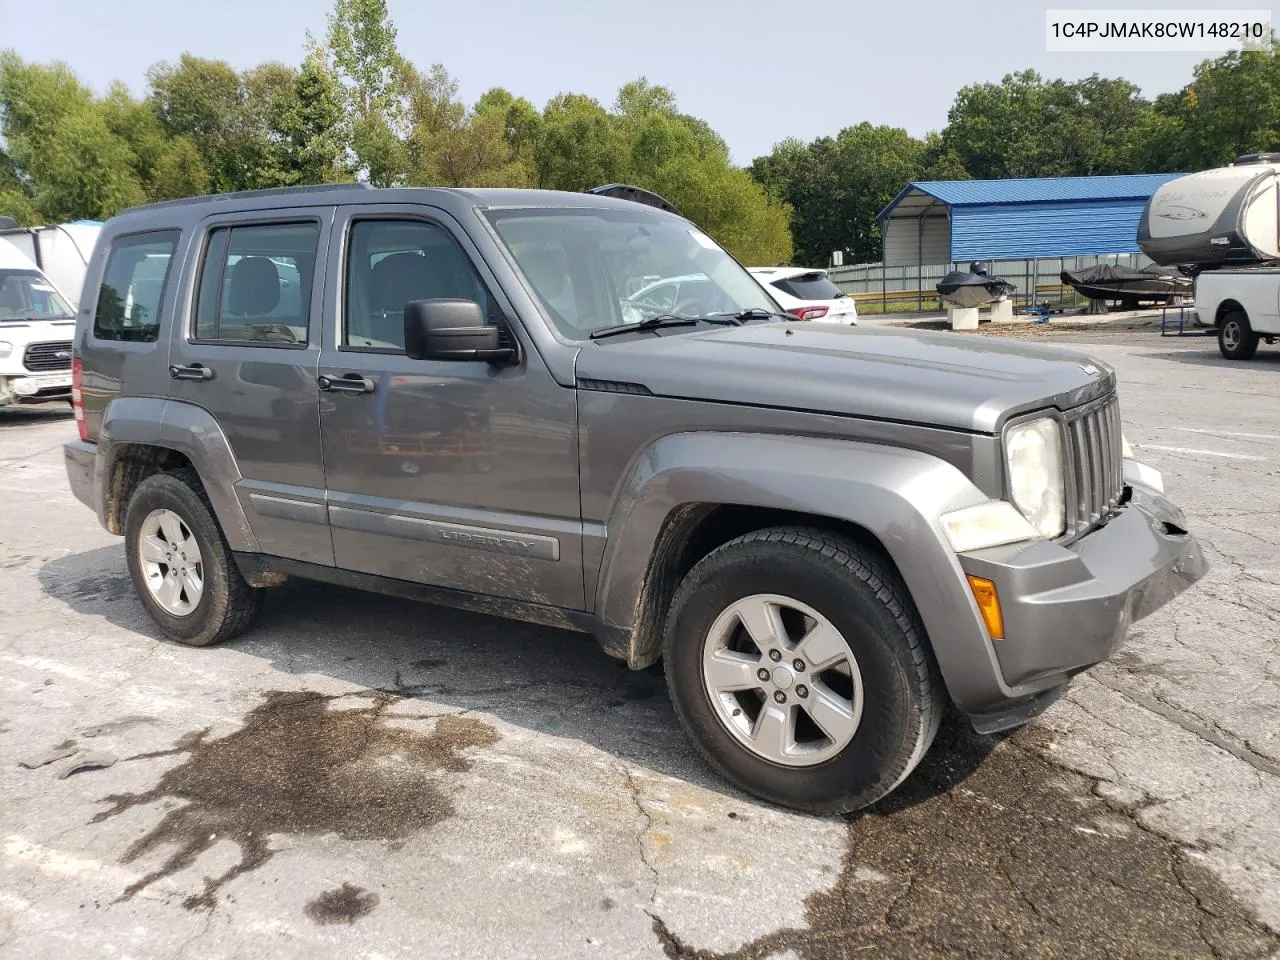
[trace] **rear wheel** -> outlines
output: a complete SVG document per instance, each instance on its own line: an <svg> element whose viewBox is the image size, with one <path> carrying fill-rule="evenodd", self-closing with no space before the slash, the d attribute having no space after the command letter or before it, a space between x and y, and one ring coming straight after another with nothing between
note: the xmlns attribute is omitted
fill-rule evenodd
<svg viewBox="0 0 1280 960"><path fill-rule="evenodd" d="M239 572L197 474L188 468L149 476L139 484L129 502L125 525L127 564L139 598L167 637L190 646L203 646L231 638L246 629L258 610L261 591L249 586Z"/></svg>
<svg viewBox="0 0 1280 960"><path fill-rule="evenodd" d="M1258 335L1253 332L1246 313L1242 310L1234 310L1224 315L1218 326L1218 339L1220 351L1225 358L1233 360L1248 360L1256 353L1259 341Z"/></svg>
<svg viewBox="0 0 1280 960"><path fill-rule="evenodd" d="M935 736L943 705L941 684L912 601L897 575L880 557L851 540L816 529L777 528L744 535L713 551L690 571L673 600L665 641L666 675L678 716L700 752L719 773L746 792L778 804L818 813L847 812L865 807L893 790L915 768Z"/></svg>

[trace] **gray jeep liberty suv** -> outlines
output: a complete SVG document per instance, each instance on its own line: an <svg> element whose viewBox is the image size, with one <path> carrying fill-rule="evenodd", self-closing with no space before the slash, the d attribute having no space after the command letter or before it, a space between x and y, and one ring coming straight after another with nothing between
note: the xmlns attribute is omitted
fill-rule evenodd
<svg viewBox="0 0 1280 960"><path fill-rule="evenodd" d="M124 542L138 597L168 637L197 646L229 638L249 626L263 589L294 575L591 632L606 652L639 669L661 660L679 719L707 761L741 789L776 803L818 812L860 809L896 788L927 752L947 700L984 732L1027 722L1061 694L1071 676L1113 654L1129 626L1201 576L1206 564L1154 470L1133 460L1122 437L1114 371L1084 355L1025 343L795 321L710 237L653 198L511 190L381 189L345 184L197 198L130 209L106 224L89 267L74 343L74 398L81 438L64 448L71 487Z"/></svg>

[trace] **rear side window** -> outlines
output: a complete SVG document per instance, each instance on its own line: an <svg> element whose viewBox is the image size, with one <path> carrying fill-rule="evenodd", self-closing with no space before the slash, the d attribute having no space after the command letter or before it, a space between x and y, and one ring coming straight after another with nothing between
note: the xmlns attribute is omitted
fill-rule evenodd
<svg viewBox="0 0 1280 960"><path fill-rule="evenodd" d="M830 300L845 297L844 292L821 273L811 273L774 281L771 284L785 293L802 300Z"/></svg>
<svg viewBox="0 0 1280 960"><path fill-rule="evenodd" d="M172 260L179 237L179 231L171 230L135 234L119 238L112 243L97 301L93 333L96 339L138 342L153 342L158 338L162 306L166 294Z"/></svg>
<svg viewBox="0 0 1280 960"><path fill-rule="evenodd" d="M277 346L307 343L312 289L320 228L316 222L221 227L211 231L202 266L193 337L199 341L263 343Z"/></svg>

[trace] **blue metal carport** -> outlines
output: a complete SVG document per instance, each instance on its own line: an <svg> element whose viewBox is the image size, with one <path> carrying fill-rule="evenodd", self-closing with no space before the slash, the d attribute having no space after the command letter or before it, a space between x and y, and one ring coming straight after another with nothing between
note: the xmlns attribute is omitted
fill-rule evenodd
<svg viewBox="0 0 1280 960"><path fill-rule="evenodd" d="M993 180L912 182L876 218L882 230L885 267L991 260L1020 260L1137 252L1136 228L1146 202L1158 187L1179 174L1162 174Z"/></svg>

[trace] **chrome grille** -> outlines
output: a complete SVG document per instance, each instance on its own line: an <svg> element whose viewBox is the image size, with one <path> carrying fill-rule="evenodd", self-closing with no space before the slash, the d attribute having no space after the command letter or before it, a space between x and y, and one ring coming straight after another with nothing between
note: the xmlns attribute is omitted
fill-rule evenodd
<svg viewBox="0 0 1280 960"><path fill-rule="evenodd" d="M1110 517L1118 507L1123 491L1123 475L1121 425L1118 398L1114 394L1104 400L1067 413L1065 423L1069 459L1068 474L1068 534L1078 535L1088 531Z"/></svg>
<svg viewBox="0 0 1280 960"><path fill-rule="evenodd" d="M23 363L26 369L33 372L41 372L69 370L71 366L72 341L33 342L26 347L23 358Z"/></svg>

